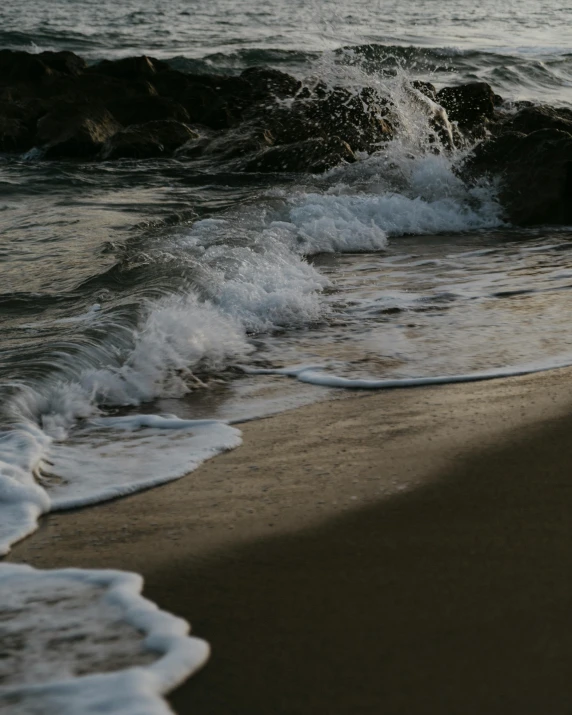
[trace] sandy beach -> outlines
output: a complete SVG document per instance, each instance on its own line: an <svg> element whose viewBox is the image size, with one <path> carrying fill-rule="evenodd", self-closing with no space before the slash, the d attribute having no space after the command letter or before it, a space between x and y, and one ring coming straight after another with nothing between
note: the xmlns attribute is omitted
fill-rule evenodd
<svg viewBox="0 0 572 715"><path fill-rule="evenodd" d="M162 608L191 620L194 633L210 641L214 655L204 670L172 694L171 705L179 715L321 715L453 715L569 713L572 706L572 462L571 369L484 383L357 394L346 399L313 405L242 425L244 446L210 461L178 482L89 509L47 516L37 533L14 548L9 560L44 567L120 568L142 573L146 583L145 594Z"/></svg>

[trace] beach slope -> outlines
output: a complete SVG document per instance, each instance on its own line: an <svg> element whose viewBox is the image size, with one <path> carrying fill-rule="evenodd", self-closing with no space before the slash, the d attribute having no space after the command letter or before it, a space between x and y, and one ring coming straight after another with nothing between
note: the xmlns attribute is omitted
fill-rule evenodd
<svg viewBox="0 0 572 715"><path fill-rule="evenodd" d="M135 570L145 576L145 594L164 609L191 620L194 633L210 642L214 653L208 666L171 696L172 707L181 715L366 715L471 715L569 713L572 703L572 417L570 413L570 369L530 376L466 385L388 391L318 404L243 425L244 445L209 462L178 482L86 510L49 515L37 533L14 549L9 559L43 567L73 566Z"/></svg>

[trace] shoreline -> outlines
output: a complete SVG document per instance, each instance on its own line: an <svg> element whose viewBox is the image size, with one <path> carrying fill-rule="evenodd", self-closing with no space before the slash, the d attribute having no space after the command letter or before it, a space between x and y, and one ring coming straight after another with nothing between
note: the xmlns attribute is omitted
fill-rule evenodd
<svg viewBox="0 0 572 715"><path fill-rule="evenodd" d="M191 621L194 634L210 642L214 655L203 671L172 694L170 702L177 713L289 714L426 713L453 714L566 712L570 705L569 677L572 667L572 565L571 416L567 386L572 368L477 383L387 391L314 404L242 425L244 445L210 461L186 477L155 489L82 510L47 515L34 535L15 546L7 561L28 563L40 568L71 566L133 570L145 577L145 595L161 608Z"/></svg>

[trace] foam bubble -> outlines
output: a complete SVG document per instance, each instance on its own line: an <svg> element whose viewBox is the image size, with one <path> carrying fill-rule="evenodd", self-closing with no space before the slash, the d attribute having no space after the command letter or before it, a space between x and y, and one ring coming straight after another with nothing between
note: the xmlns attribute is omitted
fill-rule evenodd
<svg viewBox="0 0 572 715"><path fill-rule="evenodd" d="M138 575L124 572L71 569L44 571L22 565L2 564L0 568L0 612L6 644L1 664L0 712L17 712L23 715L70 715L81 712L89 715L104 712L111 714L163 715L170 711L161 697L202 666L209 656L209 647L203 640L188 636L189 623L164 612L140 595L143 582Z"/></svg>

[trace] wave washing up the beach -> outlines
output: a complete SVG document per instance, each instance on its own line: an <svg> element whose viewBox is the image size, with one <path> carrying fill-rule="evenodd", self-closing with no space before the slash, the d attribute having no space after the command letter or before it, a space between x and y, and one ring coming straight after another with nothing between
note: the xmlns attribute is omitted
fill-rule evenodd
<svg viewBox="0 0 572 715"><path fill-rule="evenodd" d="M303 10L282 10L282 34L262 43L253 13L214 3L217 12L233 18L226 30L213 31L213 8L199 7L192 21L203 33L195 36L183 2L157 13L140 2L106 19L87 3L75 3L73 23L63 1L51 15L39 4L37 20L25 19L17 8L0 10L0 178L2 352L0 362L0 555L36 529L42 514L96 504L183 477L206 460L241 445L239 423L335 396L340 389L381 389L477 381L543 371L572 364L572 342L567 323L572 228L572 58L562 44L519 47L509 38L532 11L502 18L504 26L479 46L467 17L464 39L455 44L445 18L421 10L417 21L424 31L441 23L444 46L426 45L405 31L412 9L405 7L401 34L388 35L383 20L371 10L368 29L342 17L338 41L326 34L314 15L304 51L294 31ZM7 654L0 670L0 711L30 713L169 712L161 697L206 661L208 645L187 635L188 625L142 599L135 575L74 569L46 571L6 563L0 566L0 630ZM554 5L551 22L563 29L570 10ZM520 37L529 41L535 33L526 25Z"/></svg>

